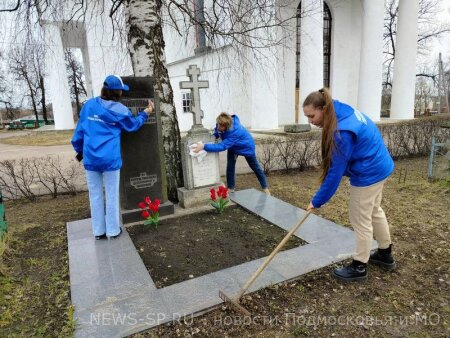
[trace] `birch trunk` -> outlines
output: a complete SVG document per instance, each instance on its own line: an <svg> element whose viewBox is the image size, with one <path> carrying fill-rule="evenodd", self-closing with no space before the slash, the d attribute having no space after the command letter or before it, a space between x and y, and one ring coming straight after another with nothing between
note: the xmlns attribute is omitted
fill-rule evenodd
<svg viewBox="0 0 450 338"><path fill-rule="evenodd" d="M180 133L175 109L173 99L173 93L165 63L164 49L165 45L162 31L161 12L162 0L128 0L125 10L128 42L132 63L133 70L135 76L152 76L155 80L154 89L159 95L161 116L163 128L162 129L165 161L167 174L168 194L170 200L177 201L177 187L183 187L183 180L181 160L181 147Z"/></svg>

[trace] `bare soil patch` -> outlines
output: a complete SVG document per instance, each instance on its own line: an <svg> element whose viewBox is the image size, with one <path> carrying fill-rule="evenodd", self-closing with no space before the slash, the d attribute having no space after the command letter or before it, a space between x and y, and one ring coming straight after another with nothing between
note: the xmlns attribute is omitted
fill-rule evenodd
<svg viewBox="0 0 450 338"><path fill-rule="evenodd" d="M127 229L144 263L157 287L163 287L206 274L269 255L276 246L283 238L287 232L280 228L267 222L263 219L237 206L233 206L226 209L223 214L219 214L213 210L170 219L162 220L157 229L142 225L137 225ZM293 235L283 250L296 247L306 243Z"/></svg>

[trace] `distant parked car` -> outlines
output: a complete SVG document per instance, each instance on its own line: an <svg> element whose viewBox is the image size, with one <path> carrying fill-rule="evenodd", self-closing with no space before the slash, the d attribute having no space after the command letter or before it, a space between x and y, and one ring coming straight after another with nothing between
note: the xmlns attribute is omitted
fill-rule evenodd
<svg viewBox="0 0 450 338"><path fill-rule="evenodd" d="M22 122L18 121L12 121L8 126L8 130L16 130L20 129L20 130L24 129L24 126Z"/></svg>
<svg viewBox="0 0 450 338"><path fill-rule="evenodd" d="M27 121L24 125L25 129L35 129L36 127L36 122L34 121ZM38 127L40 127L44 125L43 121L42 123L40 122Z"/></svg>

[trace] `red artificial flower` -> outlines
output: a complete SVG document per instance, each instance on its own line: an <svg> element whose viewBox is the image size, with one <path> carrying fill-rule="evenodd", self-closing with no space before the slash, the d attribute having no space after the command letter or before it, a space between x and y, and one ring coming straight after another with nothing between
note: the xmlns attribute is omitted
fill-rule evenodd
<svg viewBox="0 0 450 338"><path fill-rule="evenodd" d="M149 205L150 210L154 212L158 212L159 207L160 206L155 203L153 205L153 203Z"/></svg>
<svg viewBox="0 0 450 338"><path fill-rule="evenodd" d="M225 188L222 192L222 198L225 199L227 198L228 191L229 190Z"/></svg>
<svg viewBox="0 0 450 338"><path fill-rule="evenodd" d="M155 199L154 201L155 205L159 206L161 202L159 199Z"/></svg>
<svg viewBox="0 0 450 338"><path fill-rule="evenodd" d="M144 202L141 202L137 205L139 205L139 208L144 209L146 209L147 206L146 205Z"/></svg>
<svg viewBox="0 0 450 338"><path fill-rule="evenodd" d="M217 200L216 199L216 192L214 188L211 188L210 191L210 196L213 201Z"/></svg>
<svg viewBox="0 0 450 338"><path fill-rule="evenodd" d="M143 210L145 211L142 211L142 215L144 218L148 218L150 215L148 211L147 210Z"/></svg>
<svg viewBox="0 0 450 338"><path fill-rule="evenodd" d="M219 186L218 191L219 198L220 197L225 199L226 197L227 199L227 195L228 189L224 186Z"/></svg>
<svg viewBox="0 0 450 338"><path fill-rule="evenodd" d="M151 199L149 197L145 197L144 202L145 200L145 204L146 202L149 206L151 203Z"/></svg>

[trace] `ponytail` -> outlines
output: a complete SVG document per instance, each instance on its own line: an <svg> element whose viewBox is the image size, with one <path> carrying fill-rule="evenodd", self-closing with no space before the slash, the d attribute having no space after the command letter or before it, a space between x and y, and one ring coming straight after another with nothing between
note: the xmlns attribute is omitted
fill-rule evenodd
<svg viewBox="0 0 450 338"><path fill-rule="evenodd" d="M322 88L317 91L310 93L305 100L303 104L303 107L311 105L315 108L323 109L323 125L321 143L321 151L322 161L321 166L322 172L320 178L320 182L322 183L326 176L331 165L333 152L335 151L336 147L334 139L334 134L337 127L337 120L330 91L326 88Z"/></svg>

